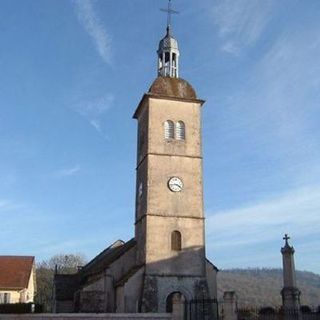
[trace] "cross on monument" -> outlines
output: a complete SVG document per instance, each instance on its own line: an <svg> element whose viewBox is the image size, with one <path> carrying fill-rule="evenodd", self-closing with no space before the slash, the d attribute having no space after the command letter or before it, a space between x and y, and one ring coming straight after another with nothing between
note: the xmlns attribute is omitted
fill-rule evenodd
<svg viewBox="0 0 320 320"><path fill-rule="evenodd" d="M285 239L286 244L288 244L288 240L291 238L286 234L285 235L283 238L284 241Z"/></svg>
<svg viewBox="0 0 320 320"><path fill-rule="evenodd" d="M175 10L172 9L171 0L168 0L168 8L166 9L159 9L162 11L167 13L168 14L167 21L167 27L169 28L171 25L171 18L172 14L178 14L179 12Z"/></svg>

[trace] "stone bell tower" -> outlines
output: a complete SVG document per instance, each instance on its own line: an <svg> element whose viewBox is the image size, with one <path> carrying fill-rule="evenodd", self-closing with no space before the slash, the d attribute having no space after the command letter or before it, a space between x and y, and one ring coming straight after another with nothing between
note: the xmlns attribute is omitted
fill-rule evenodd
<svg viewBox="0 0 320 320"><path fill-rule="evenodd" d="M137 242L137 264L146 266L142 291L141 312L160 312L171 311L172 298L179 298L183 301L190 301L194 299L207 299L215 297L215 276L216 268L205 258L205 245L203 199L202 154L201 123L201 108L204 101L197 98L196 92L190 84L179 77L179 52L177 40L173 37L170 25L168 25L166 35L159 43L158 56L158 76L142 99L133 116L138 122L138 137L137 160L135 234L135 238Z"/></svg>

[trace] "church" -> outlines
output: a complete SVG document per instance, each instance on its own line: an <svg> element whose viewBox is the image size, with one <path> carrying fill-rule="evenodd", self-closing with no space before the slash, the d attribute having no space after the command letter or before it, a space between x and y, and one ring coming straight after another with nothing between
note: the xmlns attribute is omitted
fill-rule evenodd
<svg viewBox="0 0 320 320"><path fill-rule="evenodd" d="M55 273L54 282L54 312L80 312L145 313L152 312L157 313L172 312L172 299L180 301L184 306L195 301L216 301L217 295L216 279L218 270L205 256L205 220L203 202L203 168L201 126L201 112L204 101L198 98L194 88L185 80L179 77L179 58L180 54L177 40L173 36L169 21L165 36L160 42L157 53L158 59L158 75L147 92L142 97L133 116L137 121L136 199L134 224L135 228L134 238L126 242L119 240L99 254L86 265L80 268L76 274L67 275Z"/></svg>

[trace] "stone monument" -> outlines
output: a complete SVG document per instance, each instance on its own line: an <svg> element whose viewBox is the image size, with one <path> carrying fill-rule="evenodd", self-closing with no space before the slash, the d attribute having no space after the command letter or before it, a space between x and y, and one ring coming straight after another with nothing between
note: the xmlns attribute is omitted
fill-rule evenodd
<svg viewBox="0 0 320 320"><path fill-rule="evenodd" d="M285 245L281 249L283 265L283 288L281 291L283 308L285 312L298 312L300 308L300 291L297 287L296 282L295 270L294 257L294 253L295 251L293 247L289 245L288 241L290 238L286 233L284 237Z"/></svg>

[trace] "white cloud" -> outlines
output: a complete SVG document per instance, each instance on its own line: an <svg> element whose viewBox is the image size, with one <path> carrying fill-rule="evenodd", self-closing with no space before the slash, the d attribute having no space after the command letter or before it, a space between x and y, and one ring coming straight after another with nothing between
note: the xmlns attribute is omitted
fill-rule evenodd
<svg viewBox="0 0 320 320"><path fill-rule="evenodd" d="M285 233L289 233L296 237L309 237L319 235L320 217L320 186L308 186L308 187L292 190L282 196L244 207L208 214L207 225L207 233L211 243L217 248L236 247L246 247L277 240Z"/></svg>
<svg viewBox="0 0 320 320"><path fill-rule="evenodd" d="M296 266L298 270L307 270L320 273L318 257L320 253L319 247L320 205L320 185L291 191L281 196L244 207L208 214L206 230L207 234L207 247L209 254L215 263L221 268L248 267L281 267L281 259L280 248L283 244L282 237L287 232L292 238L289 243L296 248Z"/></svg>
<svg viewBox="0 0 320 320"><path fill-rule="evenodd" d="M11 201L12 200L4 199L0 199L0 213L3 212L7 211L16 210L23 208L24 206L21 204L16 203Z"/></svg>
<svg viewBox="0 0 320 320"><path fill-rule="evenodd" d="M274 1L270 0L261 1L257 0L226 0L217 2L212 11L212 18L215 24L218 26L219 34L223 42L221 49L229 53L238 54L244 47L253 45L257 41L264 30L271 16L271 11Z"/></svg>
<svg viewBox="0 0 320 320"><path fill-rule="evenodd" d="M96 118L104 114L112 107L114 100L114 96L111 94L106 94L106 95L88 100L82 98L74 104L74 108L77 112L83 116L85 116L91 118Z"/></svg>
<svg viewBox="0 0 320 320"><path fill-rule="evenodd" d="M0 199L0 208L2 208L6 206L7 205L7 201L2 199Z"/></svg>
<svg viewBox="0 0 320 320"><path fill-rule="evenodd" d="M81 96L76 99L72 105L72 109L87 119L92 127L96 130L105 138L107 138L107 136L104 132L101 118L107 113L114 103L114 96L111 94L107 94L101 97L89 98L84 98Z"/></svg>
<svg viewBox="0 0 320 320"><path fill-rule="evenodd" d="M214 213L209 211L207 222L208 247L212 256L218 260L217 265L232 267L249 266L274 266L281 262L279 251L282 235L286 232L293 236L293 243L297 250L297 254L302 258L299 267L319 272L319 247L314 244L319 242L320 210L320 164L319 124L320 74L319 56L320 52L320 41L318 35L319 23L308 21L301 25L289 23L282 26L282 30L259 58L250 62L250 70L244 70L246 76L240 86L230 93L231 97L225 104L229 109L227 123L223 130L222 139L243 143L238 149L234 150L229 159L236 158L240 153L243 158L239 158L239 164L251 163L250 172L255 177L246 179L242 189L251 192L253 198L261 197L256 203ZM237 40L237 30L247 29L241 26L248 18L241 18L239 27L235 28L229 15L221 24L220 34L228 51L235 51L232 47L240 48L238 40L247 45L242 36ZM255 36L249 36L253 45L262 33L255 32ZM265 28L268 19L267 12L262 24ZM275 193L279 193L281 189L284 194L274 197ZM243 201L249 198L246 193ZM237 6L239 2L232 1ZM225 2L219 2L223 7Z"/></svg>
<svg viewBox="0 0 320 320"><path fill-rule="evenodd" d="M102 132L101 124L99 120L91 120L90 123L98 132Z"/></svg>
<svg viewBox="0 0 320 320"><path fill-rule="evenodd" d="M74 0L76 10L79 20L89 35L93 40L97 50L103 61L109 64L111 63L112 50L111 45L111 40L110 36L106 30L104 26L99 19L94 9L93 4L91 0Z"/></svg>
<svg viewBox="0 0 320 320"><path fill-rule="evenodd" d="M257 181L257 188L264 183L263 178L276 181L281 176L293 186L297 187L316 183L320 178L320 166L319 161L320 155L319 132L315 119L319 118L320 82L320 64L316 62L320 54L320 41L317 36L319 28L312 23L301 28L290 26L277 36L274 42L264 54L254 62L253 68L247 73L247 77L240 89L230 93L231 97L223 103L233 112L228 113L228 125L224 127L223 138L236 141L237 137L242 137L238 140L243 143L241 150L243 156L243 149L251 153L250 158L258 157L258 163L262 157L265 162L264 166L269 166L270 170L261 167L262 172L267 172L267 177L261 177ZM259 170L258 167L251 170Z"/></svg>
<svg viewBox="0 0 320 320"><path fill-rule="evenodd" d="M79 238L75 240L63 240L60 242L51 243L46 242L40 243L39 244L36 249L39 255L45 255L49 257L54 255L63 253L67 251L70 251L77 254L82 255L81 253L77 253L77 250L89 244L95 243L97 241L90 238L85 238L79 239Z"/></svg>
<svg viewBox="0 0 320 320"><path fill-rule="evenodd" d="M253 94L256 102L253 110L259 118L261 122L265 122L276 138L275 144L281 152L287 153L288 166L293 166L292 176L295 176L297 183L307 183L320 178L320 169L319 162L320 152L318 134L314 127L314 119L319 116L320 82L320 64L315 62L320 54L320 42L317 37L318 28L306 26L303 30L296 32L289 31L282 34L257 65L255 77L257 92ZM265 129L266 125L260 124Z"/></svg>
<svg viewBox="0 0 320 320"><path fill-rule="evenodd" d="M68 168L61 169L54 173L54 177L59 178L67 177L72 176L73 176L79 173L80 169L81 169L79 165L75 165L75 166Z"/></svg>

